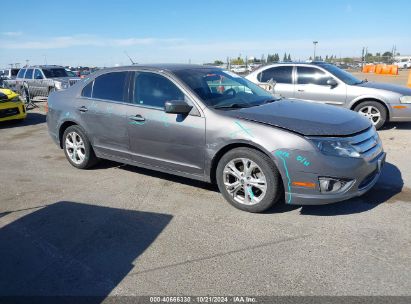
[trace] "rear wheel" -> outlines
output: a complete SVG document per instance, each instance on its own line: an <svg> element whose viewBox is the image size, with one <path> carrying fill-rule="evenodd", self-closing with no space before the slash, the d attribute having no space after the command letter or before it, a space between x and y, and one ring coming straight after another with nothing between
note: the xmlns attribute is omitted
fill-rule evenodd
<svg viewBox="0 0 411 304"><path fill-rule="evenodd" d="M220 191L226 200L235 207L239 209L251 212L261 212L266 210L279 201L282 191L282 186L279 172L272 160L267 156L261 152L250 148L236 148L226 153L221 159L218 164L216 174L217 183Z"/></svg>
<svg viewBox="0 0 411 304"><path fill-rule="evenodd" d="M89 168L96 164L98 160L89 141L82 128L76 125L74 125L67 128L64 133L62 138L63 142L63 146L64 152L70 164L77 168L82 169Z"/></svg>
<svg viewBox="0 0 411 304"><path fill-rule="evenodd" d="M366 102L362 102L354 108L354 112L355 111L361 114L369 119L377 129L380 129L385 123L387 119L387 111L385 107L380 103L375 101L364 101Z"/></svg>

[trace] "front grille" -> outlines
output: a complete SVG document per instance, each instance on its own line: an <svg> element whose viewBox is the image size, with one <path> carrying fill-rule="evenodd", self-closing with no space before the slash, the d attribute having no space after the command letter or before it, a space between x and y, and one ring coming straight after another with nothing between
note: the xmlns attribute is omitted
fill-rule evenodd
<svg viewBox="0 0 411 304"><path fill-rule="evenodd" d="M69 82L70 87L71 86L78 82L80 79L70 79Z"/></svg>
<svg viewBox="0 0 411 304"><path fill-rule="evenodd" d="M3 118L16 115L19 114L19 110L16 106L16 108L12 108L4 109L0 110L0 118Z"/></svg>
<svg viewBox="0 0 411 304"><path fill-rule="evenodd" d="M365 159L369 161L373 160L380 155L383 150L381 141L377 132L374 127L370 127L370 128L359 134L348 138L351 145L356 148L356 149L361 155Z"/></svg>

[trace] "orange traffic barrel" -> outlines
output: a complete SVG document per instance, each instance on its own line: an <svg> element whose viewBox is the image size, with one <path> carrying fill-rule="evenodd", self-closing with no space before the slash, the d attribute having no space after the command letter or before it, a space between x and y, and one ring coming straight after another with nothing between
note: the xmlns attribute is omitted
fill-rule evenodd
<svg viewBox="0 0 411 304"><path fill-rule="evenodd" d="M410 70L408 78L407 86L411 88L411 70Z"/></svg>
<svg viewBox="0 0 411 304"><path fill-rule="evenodd" d="M379 64L378 64L375 69L375 73L378 74L382 74L383 66L385 65Z"/></svg>
<svg viewBox="0 0 411 304"><path fill-rule="evenodd" d="M368 72L371 73L375 73L376 69L376 66L374 65L369 65L369 67Z"/></svg>
<svg viewBox="0 0 411 304"><path fill-rule="evenodd" d="M364 65L362 69L363 74L364 73L368 73L369 71L369 67L371 66L367 65Z"/></svg>
<svg viewBox="0 0 411 304"><path fill-rule="evenodd" d="M391 74L394 75L398 75L398 66L396 65L391 65Z"/></svg>

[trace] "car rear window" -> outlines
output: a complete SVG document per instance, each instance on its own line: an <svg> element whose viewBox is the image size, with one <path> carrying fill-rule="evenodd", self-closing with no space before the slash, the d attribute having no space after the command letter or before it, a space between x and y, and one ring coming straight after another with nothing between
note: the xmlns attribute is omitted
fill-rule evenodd
<svg viewBox="0 0 411 304"><path fill-rule="evenodd" d="M11 72L11 76L16 76L18 74L19 70L20 69L12 69Z"/></svg>
<svg viewBox="0 0 411 304"><path fill-rule="evenodd" d="M63 68L48 68L50 69L43 68L43 74L44 74L46 78L55 78L64 77L68 77L67 71Z"/></svg>

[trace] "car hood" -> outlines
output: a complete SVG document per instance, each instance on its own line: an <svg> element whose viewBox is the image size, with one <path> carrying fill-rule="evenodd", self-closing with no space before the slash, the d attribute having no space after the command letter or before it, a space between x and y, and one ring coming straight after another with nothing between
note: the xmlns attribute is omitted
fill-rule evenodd
<svg viewBox="0 0 411 304"><path fill-rule="evenodd" d="M366 118L355 112L334 106L313 103L297 100L292 100L282 99L272 103L248 108L244 108L236 110L229 110L225 113L231 117L253 121L270 125L282 128L307 136L345 136L354 134L363 131L371 126L371 122Z"/></svg>
<svg viewBox="0 0 411 304"><path fill-rule="evenodd" d="M384 90L394 92L403 95L411 96L411 89L407 88L403 86L396 85L384 83L372 82L365 82L360 84L356 86L362 87L376 89Z"/></svg>

